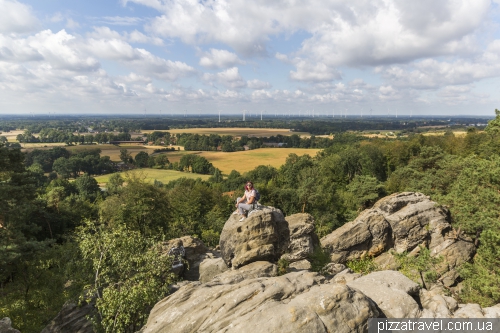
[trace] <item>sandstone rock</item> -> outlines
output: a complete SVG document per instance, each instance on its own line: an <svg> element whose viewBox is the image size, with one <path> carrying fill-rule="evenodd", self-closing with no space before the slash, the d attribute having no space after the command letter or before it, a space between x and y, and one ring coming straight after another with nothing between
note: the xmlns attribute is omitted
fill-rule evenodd
<svg viewBox="0 0 500 333"><path fill-rule="evenodd" d="M332 277L345 270L346 268L346 266L342 264L330 263L329 263L321 270L323 274L332 276Z"/></svg>
<svg viewBox="0 0 500 333"><path fill-rule="evenodd" d="M228 267L233 267L237 268L252 262L263 260L276 261L286 250L290 238L288 224L280 210L270 207L264 207L241 222L240 223L237 215L232 215L225 224L220 237L220 246L222 257Z"/></svg>
<svg viewBox="0 0 500 333"><path fill-rule="evenodd" d="M145 333L160 332L176 333L181 332L236 332L240 333L271 332L365 332L368 318L379 316L375 305L360 292L343 285L322 284L325 279L316 273L301 271L277 277L246 279L233 284L218 283L215 279L206 284L194 282L181 288L175 293L156 304L151 313L146 325L141 331Z"/></svg>
<svg viewBox="0 0 500 333"><path fill-rule="evenodd" d="M41 333L93 333L92 323L86 318L91 314L94 309L93 305L87 304L81 307L72 302L68 302L63 307L56 317L44 328Z"/></svg>
<svg viewBox="0 0 500 333"><path fill-rule="evenodd" d="M484 317L487 318L500 318L500 304L498 304L496 305L491 307L483 308Z"/></svg>
<svg viewBox="0 0 500 333"><path fill-rule="evenodd" d="M199 281L203 283L207 282L211 280L216 276L228 270L228 268L222 258L207 258L200 263L199 268L200 276Z"/></svg>
<svg viewBox="0 0 500 333"><path fill-rule="evenodd" d="M457 302L453 298L442 295L439 291L434 290L428 291L424 289L420 289L420 302L423 309L422 313L420 317L423 318L452 318L452 312L455 311L458 306Z"/></svg>
<svg viewBox="0 0 500 333"><path fill-rule="evenodd" d="M314 220L311 215L303 213L289 215L284 219L288 222L289 234L289 240L286 252L282 257L290 262L299 261L308 258L311 253L313 253L315 247L319 246L319 240L315 232Z"/></svg>
<svg viewBox="0 0 500 333"><path fill-rule="evenodd" d="M390 250L374 258L374 262L377 266L378 269L383 270L397 270L400 266L393 254L392 254Z"/></svg>
<svg viewBox="0 0 500 333"><path fill-rule="evenodd" d="M20 333L20 331L16 329L12 328L12 323L10 318L6 317L0 320L0 333Z"/></svg>
<svg viewBox="0 0 500 333"><path fill-rule="evenodd" d="M476 250L474 245L472 241L458 240L450 244L447 242L442 244L446 244L448 246L442 246L439 248L435 248L431 250L431 255L436 256L441 256L443 259L438 269L438 273L443 273L449 270L453 269L470 260L473 256Z"/></svg>
<svg viewBox="0 0 500 333"><path fill-rule="evenodd" d="M346 284L355 280L361 277L362 275L358 273L354 273L351 269L348 268L335 275L331 281L331 283Z"/></svg>
<svg viewBox="0 0 500 333"><path fill-rule="evenodd" d="M392 255L385 251L391 248L398 253L408 252L411 257L417 255L420 249L419 244L428 247L432 256L439 256L443 258L437 270L439 274L443 274L470 260L476 251L472 240L462 235L457 236L451 226L449 212L446 207L440 206L421 193L405 192L391 195L380 200L370 209L364 211L353 221L346 224L321 239L321 245L331 253L332 263L344 263L349 260L358 259L366 255L375 256L375 262L381 269L397 269L398 264ZM449 286L454 285L458 276L449 274L444 282Z"/></svg>
<svg viewBox="0 0 500 333"><path fill-rule="evenodd" d="M309 270L312 268L311 263L307 260L304 259L304 260L293 262L288 266L287 271L288 272L304 270Z"/></svg>
<svg viewBox="0 0 500 333"><path fill-rule="evenodd" d="M238 283L246 279L252 279L264 277L274 277L278 275L278 269L276 265L266 261L257 261L244 266L239 269L230 270L223 273L219 275L212 279L214 283L231 284Z"/></svg>
<svg viewBox="0 0 500 333"><path fill-rule="evenodd" d="M453 318L484 318L484 315L481 307L477 304L461 304L460 306L459 304L459 309L455 312Z"/></svg>
<svg viewBox="0 0 500 333"><path fill-rule="evenodd" d="M417 284L412 281L399 272L391 271L382 271L378 272L374 272L347 283L349 287L359 290L377 304L387 318L414 318L419 316L420 312L418 304L412 296L418 296L420 288Z"/></svg>

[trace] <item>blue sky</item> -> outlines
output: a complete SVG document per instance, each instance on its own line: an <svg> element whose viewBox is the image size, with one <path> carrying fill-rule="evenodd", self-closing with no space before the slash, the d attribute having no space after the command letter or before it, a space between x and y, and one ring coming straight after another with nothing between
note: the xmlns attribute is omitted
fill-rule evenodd
<svg viewBox="0 0 500 333"><path fill-rule="evenodd" d="M275 113L303 113L312 110L317 114L372 114L425 115L494 115L494 108L500 108L500 53L499 0L428 0L410 1L388 0L274 0L202 0L140 0L70 1L54 0L34 1L0 0L0 113L88 114L93 113L169 113L235 113L240 111Z"/></svg>

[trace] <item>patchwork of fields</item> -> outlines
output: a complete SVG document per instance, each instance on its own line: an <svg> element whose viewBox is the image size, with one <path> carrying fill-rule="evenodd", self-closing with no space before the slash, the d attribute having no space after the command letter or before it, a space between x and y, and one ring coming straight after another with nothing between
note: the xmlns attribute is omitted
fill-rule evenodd
<svg viewBox="0 0 500 333"><path fill-rule="evenodd" d="M240 136L259 137L266 137L275 136L279 134L286 136L289 136L295 134L302 136L308 136L311 134L304 132L293 132L288 129L259 128L187 128L185 129L172 129L162 132L169 132L174 135L180 133L188 133L204 135L216 134L221 135L228 135L242 137ZM145 133L150 133L154 131L152 130L150 131L142 131Z"/></svg>

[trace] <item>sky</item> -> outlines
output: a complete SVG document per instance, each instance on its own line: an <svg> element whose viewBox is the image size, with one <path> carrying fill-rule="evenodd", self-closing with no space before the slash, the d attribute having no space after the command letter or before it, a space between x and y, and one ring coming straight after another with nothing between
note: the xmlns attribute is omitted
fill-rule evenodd
<svg viewBox="0 0 500 333"><path fill-rule="evenodd" d="M414 1L392 0L157 0L0 0L0 114L146 114L151 115L236 113L313 115L330 117L372 115L477 115L494 116L494 109L500 107L500 0L422 0Z"/></svg>

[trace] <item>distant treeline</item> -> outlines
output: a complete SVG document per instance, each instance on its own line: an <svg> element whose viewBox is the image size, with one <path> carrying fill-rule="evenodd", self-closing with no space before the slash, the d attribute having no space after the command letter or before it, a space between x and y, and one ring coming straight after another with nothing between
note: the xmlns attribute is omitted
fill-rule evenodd
<svg viewBox="0 0 500 333"><path fill-rule="evenodd" d="M296 131L307 132L316 135L325 135L347 131L372 130L370 131L383 130L416 131L419 126L456 126L463 127L472 124L484 124L489 120L484 117L457 117L445 118L433 117L393 118L386 117L342 118L338 117L304 118L297 117L283 118L266 116L263 120L248 117L246 122L234 117L225 117L226 121L220 122L215 119L198 119L191 117L183 118L162 117L158 118L150 117L112 117L108 116L66 117L37 117L33 118L13 117L3 117L0 121L0 131L7 132L17 129L28 130L33 133L39 133L44 129L53 129L61 131L85 133L90 130L101 133L110 132L137 132L143 130L168 130L174 128L213 128L218 127L265 128L273 128L292 129Z"/></svg>
<svg viewBox="0 0 500 333"><path fill-rule="evenodd" d="M232 136L226 135L222 136L214 134L208 135L182 133L184 134L176 134L177 144L184 146L184 150L193 151L197 150L204 151L211 151L220 150L224 152L228 152L244 150L244 146L248 146L249 149L254 149L271 146L268 144L284 144L279 146L291 148L326 148L331 147L335 142L328 138L317 137L313 135L308 138L301 138L297 133L289 136L283 135L279 135L267 137L254 137L242 136L239 140ZM356 138L356 142L364 138L353 135L348 136Z"/></svg>
<svg viewBox="0 0 500 333"><path fill-rule="evenodd" d="M104 143L112 141L130 141L131 137L130 133L124 132L116 134L110 133L105 133L87 134L83 135L75 134L67 130L59 130L47 128L40 131L38 137L34 136L32 131L26 129L23 134L17 135L16 139L21 143L64 143L73 144L81 143L79 144L88 143ZM138 138L138 141L142 141L142 138Z"/></svg>

